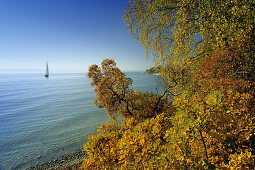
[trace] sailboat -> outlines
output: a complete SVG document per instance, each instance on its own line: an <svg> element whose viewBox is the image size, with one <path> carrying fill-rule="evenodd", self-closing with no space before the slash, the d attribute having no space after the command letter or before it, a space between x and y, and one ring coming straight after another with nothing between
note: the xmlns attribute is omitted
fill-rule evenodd
<svg viewBox="0 0 255 170"><path fill-rule="evenodd" d="M47 63L46 61L46 72L45 77L48 78L49 76L48 61Z"/></svg>

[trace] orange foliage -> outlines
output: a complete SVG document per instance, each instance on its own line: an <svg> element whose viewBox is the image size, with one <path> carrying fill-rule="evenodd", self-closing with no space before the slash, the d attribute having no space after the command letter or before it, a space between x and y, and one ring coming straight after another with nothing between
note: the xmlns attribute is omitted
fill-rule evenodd
<svg viewBox="0 0 255 170"><path fill-rule="evenodd" d="M116 121L102 125L98 129L98 134L90 136L83 150L88 153L89 157L84 160L82 168L87 169L110 169L114 168L125 169L131 168L142 169L156 169L160 168L183 169L201 169L230 168L234 169L243 168L250 168L254 167L255 144L255 101L254 97L255 95L254 82L235 76L236 63L239 58L235 55L239 54L227 47L222 49L217 53L216 51L210 54L207 58L198 65L198 70L193 73L190 81L180 95L171 102L165 92L161 95L157 95L152 93L144 93L130 89L132 80L126 77L116 66L115 61L107 59L102 62L102 69L96 65L90 66L88 76L93 79L91 84L96 86L96 102L97 106L106 108L109 115L115 120L119 116L124 119L120 122Z"/></svg>
<svg viewBox="0 0 255 170"><path fill-rule="evenodd" d="M149 118L156 117L157 114L164 112L171 114L173 108L171 104L168 100L168 96L164 95L159 95L151 93L143 93L138 90L134 91L128 87L132 84L132 80L130 78L126 78L124 73L121 72L114 61L109 59L105 59L102 63L102 67L101 68L96 65L90 66L88 74L88 77L92 79L91 85L96 86L95 90L96 94L96 98L95 103L99 108L106 108L108 114L111 118L115 119L119 114L125 118L130 117L135 117L137 121L140 121Z"/></svg>

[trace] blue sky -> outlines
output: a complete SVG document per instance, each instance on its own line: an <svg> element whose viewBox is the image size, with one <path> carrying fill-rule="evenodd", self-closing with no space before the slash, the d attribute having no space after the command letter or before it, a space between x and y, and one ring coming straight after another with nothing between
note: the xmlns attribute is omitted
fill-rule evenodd
<svg viewBox="0 0 255 170"><path fill-rule="evenodd" d="M152 66L153 64L151 59L146 59L144 51L138 42L130 36L122 16L124 10L128 4L128 0L0 0L0 7L0 71L27 70L27 71L44 70L46 60L49 64L50 70L54 72L69 71L74 72L87 71L89 65L101 63L102 59L107 58L115 59L119 67L123 70L144 70Z"/></svg>

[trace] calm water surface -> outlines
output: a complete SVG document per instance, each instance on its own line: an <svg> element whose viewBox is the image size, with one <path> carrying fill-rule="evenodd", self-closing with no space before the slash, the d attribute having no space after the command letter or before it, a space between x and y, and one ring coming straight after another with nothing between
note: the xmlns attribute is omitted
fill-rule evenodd
<svg viewBox="0 0 255 170"><path fill-rule="evenodd" d="M96 127L102 123L110 121L105 112L105 110L96 108L93 102L95 95L93 89L90 85L90 81L85 74L58 74L50 74L49 80L41 74L0 74L0 169L22 169L40 164L50 160L55 159L66 154L81 150L83 145L86 141L88 135L96 132ZM144 91L156 91L156 86L158 86L158 77L144 74L141 72L128 72L127 77L133 78L133 84L132 88Z"/></svg>

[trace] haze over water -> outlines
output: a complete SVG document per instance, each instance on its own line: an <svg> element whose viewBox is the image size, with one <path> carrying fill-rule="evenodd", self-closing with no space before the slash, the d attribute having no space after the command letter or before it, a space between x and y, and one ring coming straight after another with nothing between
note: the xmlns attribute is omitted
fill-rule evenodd
<svg viewBox="0 0 255 170"><path fill-rule="evenodd" d="M73 73L67 74L57 73L50 75L49 79L46 79L43 74L0 74L0 165L0 169L21 169L26 168L52 160L62 156L66 154L82 150L82 146L86 141L88 135L96 132L96 127L102 123L110 121L104 109L98 109L93 103L95 96L93 89L90 85L91 80L87 78L86 74ZM141 72L128 72L127 77L133 78L133 84L132 88L144 91L156 91L156 86L158 86L158 76L147 75Z"/></svg>

